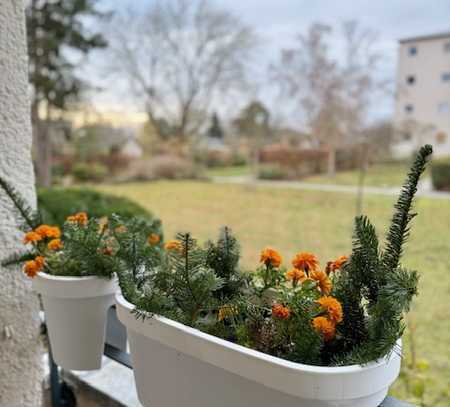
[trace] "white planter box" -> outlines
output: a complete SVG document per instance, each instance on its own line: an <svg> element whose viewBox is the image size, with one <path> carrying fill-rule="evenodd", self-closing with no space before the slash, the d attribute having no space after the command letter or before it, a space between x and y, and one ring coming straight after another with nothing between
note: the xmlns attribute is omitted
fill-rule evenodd
<svg viewBox="0 0 450 407"><path fill-rule="evenodd" d="M94 276L82 277L66 277L54 276L40 272L33 280L33 289L41 294L45 313L45 317L53 356L56 363L65 369L74 370L94 370L100 368L104 347L107 313L109 307L114 304L114 295L118 289L117 279L102 279Z"/></svg>
<svg viewBox="0 0 450 407"><path fill-rule="evenodd" d="M133 306L117 293L116 298L118 317L127 328L138 396L144 406L173 407L177 406L192 407L377 407L387 395L388 388L397 377L400 369L400 357L393 353L389 359L384 359L364 366L320 367L294 363L243 347L199 331L163 317L156 316L145 321L139 320L132 314Z"/></svg>

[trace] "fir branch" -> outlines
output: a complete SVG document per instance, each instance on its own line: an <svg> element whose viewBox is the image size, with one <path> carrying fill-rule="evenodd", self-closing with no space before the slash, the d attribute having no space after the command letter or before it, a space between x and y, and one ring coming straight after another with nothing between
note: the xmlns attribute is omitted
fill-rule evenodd
<svg viewBox="0 0 450 407"><path fill-rule="evenodd" d="M34 210L30 207L26 201L14 187L10 183L0 176L0 186L11 200L16 208L19 212L26 226L31 229L34 229L39 226L42 222L41 216L39 212Z"/></svg>
<svg viewBox="0 0 450 407"><path fill-rule="evenodd" d="M417 187L421 174L424 172L428 158L432 153L432 147L429 145L424 145L419 151L415 159L411 169L403 186L397 202L395 205L395 212L392 219L390 228L387 235L386 242L386 247L382 257L382 262L387 273L397 268L402 252L404 242L409 238L409 224L416 214L411 213L411 209L414 196L417 191Z"/></svg>
<svg viewBox="0 0 450 407"><path fill-rule="evenodd" d="M15 265L17 265L29 260L33 260L35 258L35 254L34 254L30 252L17 252L3 259L2 258L1 265L4 267L9 267Z"/></svg>

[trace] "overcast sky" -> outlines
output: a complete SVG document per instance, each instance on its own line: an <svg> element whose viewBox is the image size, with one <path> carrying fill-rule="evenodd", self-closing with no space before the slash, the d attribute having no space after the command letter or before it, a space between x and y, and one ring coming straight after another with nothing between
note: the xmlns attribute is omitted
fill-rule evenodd
<svg viewBox="0 0 450 407"><path fill-rule="evenodd" d="M365 28L369 28L378 32L377 48L382 51L385 58L379 75L393 81L395 77L397 41L401 38L446 31L450 31L450 0L260 0L209 0L237 15L257 32L262 39L261 56L261 65L267 64L276 59L280 49L289 45L296 33L306 31L309 25L315 22L322 22L335 26L346 20L356 20ZM128 5L145 8L147 4L155 0L102 0L102 6L110 10L117 10ZM387 116L392 112L392 98L386 96L382 103L378 103L371 114L374 119ZM100 103L115 103L119 100L124 100L122 95L118 97L117 92L105 91L102 95L95 98ZM99 71L94 63L92 69Z"/></svg>

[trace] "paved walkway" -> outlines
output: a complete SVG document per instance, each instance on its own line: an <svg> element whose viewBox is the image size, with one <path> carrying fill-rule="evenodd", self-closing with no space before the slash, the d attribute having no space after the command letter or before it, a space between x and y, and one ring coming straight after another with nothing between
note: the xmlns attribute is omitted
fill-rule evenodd
<svg viewBox="0 0 450 407"><path fill-rule="evenodd" d="M357 194L358 190L357 186L327 184L318 184L299 181L277 181L259 180L249 176L233 176L231 177L213 177L212 180L216 183L227 184L248 185L275 188L282 188L302 190L308 190L330 192L340 192ZM431 190L430 182L426 180L420 184L417 196L425 197L429 198L450 200L450 192L435 191ZM392 196L397 196L400 190L400 187L395 187L391 188L385 187L364 186L364 194Z"/></svg>

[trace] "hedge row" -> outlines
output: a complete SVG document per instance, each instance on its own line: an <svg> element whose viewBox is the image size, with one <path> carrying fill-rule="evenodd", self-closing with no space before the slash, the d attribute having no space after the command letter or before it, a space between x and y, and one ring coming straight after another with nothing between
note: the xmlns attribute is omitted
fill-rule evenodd
<svg viewBox="0 0 450 407"><path fill-rule="evenodd" d="M42 214L44 223L62 225L67 217L72 214L78 212L86 212L90 216L100 217L105 216L109 216L114 213L126 217L139 216L151 220L153 219L153 215L142 207L126 198L114 196L109 194L102 193L86 188L79 189L71 188L51 188L38 190L38 207Z"/></svg>
<svg viewBox="0 0 450 407"><path fill-rule="evenodd" d="M432 181L434 188L438 190L450 190L450 157L439 159L432 161L431 169L431 173Z"/></svg>

